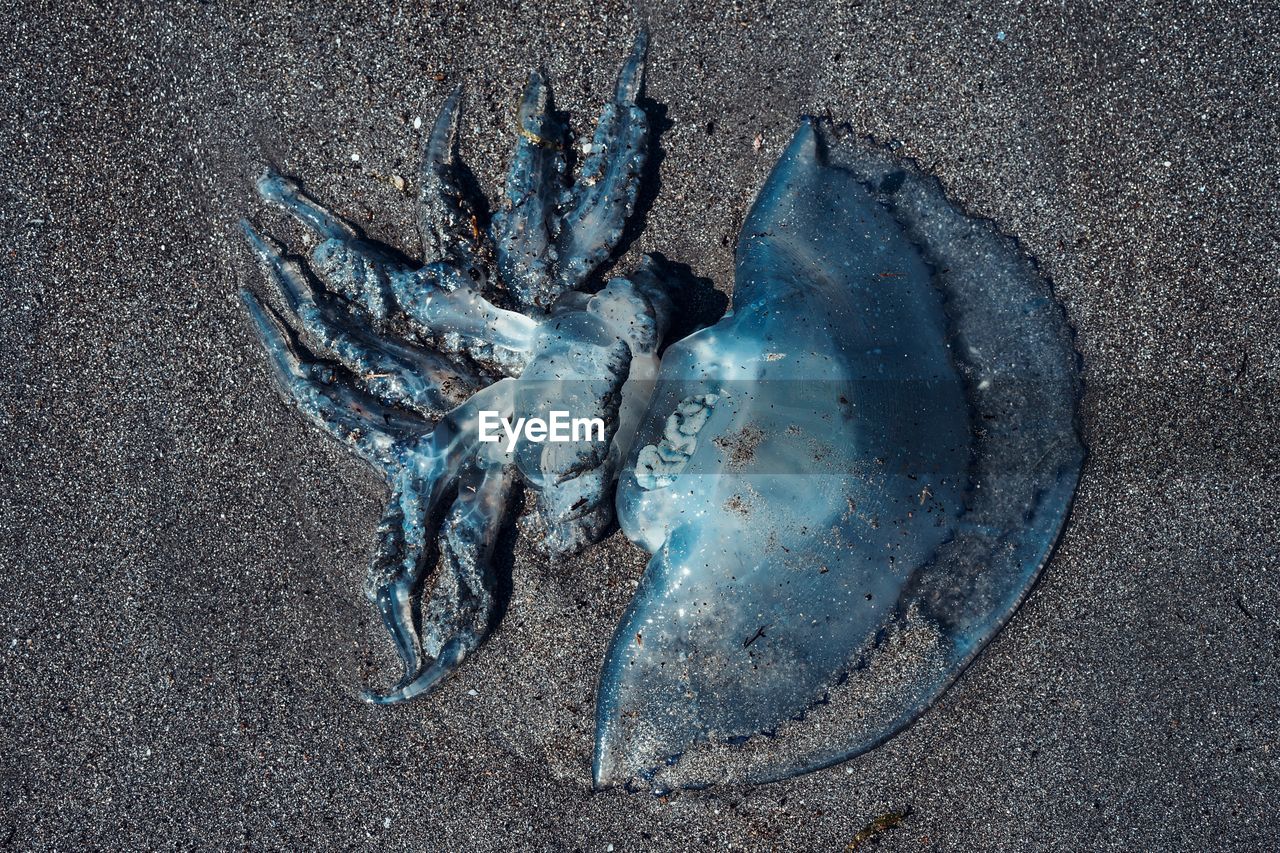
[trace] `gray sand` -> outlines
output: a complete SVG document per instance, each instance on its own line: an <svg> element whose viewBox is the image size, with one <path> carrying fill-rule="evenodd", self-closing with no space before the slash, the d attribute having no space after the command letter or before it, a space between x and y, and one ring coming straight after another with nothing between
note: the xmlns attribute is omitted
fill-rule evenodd
<svg viewBox="0 0 1280 853"><path fill-rule="evenodd" d="M715 9L666 3L641 13L607 1L415 5L389 12L363 2L292 9L187 3L100 11L32 3L0 12L0 437L0 842L16 848L241 846L463 849L841 849L876 816L909 807L906 823L881 837L879 849L1270 849L1280 844L1280 685L1274 379L1280 369L1277 228L1280 19L1262 3L1071 12L1071 4L804 11L797 2ZM294 232L252 197L251 178L270 160L380 239L413 250L411 201L389 178L413 175L419 131L455 81L467 83L464 151L487 189L497 188L511 141L511 108L527 67L544 65L580 129L587 129L640 22L653 31L648 94L669 108L659 194L634 252L657 249L728 289L736 228L801 112L829 115L916 158L964 204L1019 237L1052 278L1078 332L1089 390L1084 419L1091 452L1071 521L1038 590L959 683L911 729L862 759L780 784L657 796L588 790L594 680L608 636L643 566L643 555L618 536L573 561L548 566L516 542L511 607L497 634L436 696L388 710L359 704L357 686L391 678L392 652L359 589L382 499L380 482L335 444L304 424L277 399L234 292L258 277L233 228L246 213L285 238Z"/></svg>

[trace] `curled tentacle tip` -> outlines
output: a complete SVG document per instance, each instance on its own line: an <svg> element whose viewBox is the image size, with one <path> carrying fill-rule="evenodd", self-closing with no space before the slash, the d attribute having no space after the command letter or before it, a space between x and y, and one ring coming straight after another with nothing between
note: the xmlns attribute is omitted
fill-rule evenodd
<svg viewBox="0 0 1280 853"><path fill-rule="evenodd" d="M389 691L381 692L367 688L361 691L360 698L367 703L381 706L399 704L415 697L432 691L453 668L442 666L438 661L414 675L407 677Z"/></svg>
<svg viewBox="0 0 1280 853"><path fill-rule="evenodd" d="M452 89L439 109L431 131L425 142L425 153L426 161L431 164L443 164L452 160L454 155L460 115L460 105L463 85L459 83Z"/></svg>
<svg viewBox="0 0 1280 853"><path fill-rule="evenodd" d="M639 96L642 89L644 80L645 62L648 44L648 35L647 30L641 29L636 36L630 56L620 71L616 89L615 102L626 104L633 104Z"/></svg>
<svg viewBox="0 0 1280 853"><path fill-rule="evenodd" d="M459 115L459 107L463 94L463 83L458 83L451 88L440 109L433 133L438 133L445 128L452 130L456 129Z"/></svg>
<svg viewBox="0 0 1280 853"><path fill-rule="evenodd" d="M553 107L551 91L542 74L536 70L530 72L530 76L517 111L517 130L525 143L551 150L560 150L564 144L564 129L552 113Z"/></svg>
<svg viewBox="0 0 1280 853"><path fill-rule="evenodd" d="M269 202L279 205L288 206L299 189L296 183L285 177L272 167L267 165L255 183L255 187L260 197Z"/></svg>
<svg viewBox="0 0 1280 853"><path fill-rule="evenodd" d="M273 310L248 288L240 288L239 297L250 317L259 340L268 353L277 374L281 380L302 375L293 346L286 333L282 331L283 325Z"/></svg>
<svg viewBox="0 0 1280 853"><path fill-rule="evenodd" d="M244 304L251 314L260 310L260 304L255 294L245 286L238 290L238 297L243 305Z"/></svg>
<svg viewBox="0 0 1280 853"><path fill-rule="evenodd" d="M394 691L390 693L381 693L371 689L365 689L359 692L359 698L367 704L378 706L385 706L399 703L404 701L404 697Z"/></svg>
<svg viewBox="0 0 1280 853"><path fill-rule="evenodd" d="M529 73L520 104L520 110L522 117L527 114L537 114L545 111L549 105L549 89L545 77L540 71L533 69Z"/></svg>
<svg viewBox="0 0 1280 853"><path fill-rule="evenodd" d="M238 221L238 226L252 249L257 254L261 257L271 249L266 240L253 226L248 220L243 218Z"/></svg>
<svg viewBox="0 0 1280 853"><path fill-rule="evenodd" d="M664 265L664 261L652 253L643 253L637 265L637 272L653 274L663 269Z"/></svg>
<svg viewBox="0 0 1280 853"><path fill-rule="evenodd" d="M636 63L642 65L646 59L649 42L649 34L647 29L641 28L637 32L633 42L632 50L627 64Z"/></svg>

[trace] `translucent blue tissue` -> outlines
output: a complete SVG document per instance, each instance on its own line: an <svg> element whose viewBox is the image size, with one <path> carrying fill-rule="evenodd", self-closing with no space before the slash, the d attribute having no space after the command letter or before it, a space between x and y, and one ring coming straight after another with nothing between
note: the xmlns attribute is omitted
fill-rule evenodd
<svg viewBox="0 0 1280 853"><path fill-rule="evenodd" d="M906 726L934 701L1010 617L1042 569L1063 524L1084 457L1076 426L1077 360L1067 322L1046 281L1012 241L949 202L936 182L888 155L847 140L827 152L814 121L805 121L760 192L740 234L732 311L718 323L671 346L664 355L655 392L619 481L617 511L625 535L654 554L603 663L598 700L594 783L658 789L772 780L828 765L873 748Z"/></svg>

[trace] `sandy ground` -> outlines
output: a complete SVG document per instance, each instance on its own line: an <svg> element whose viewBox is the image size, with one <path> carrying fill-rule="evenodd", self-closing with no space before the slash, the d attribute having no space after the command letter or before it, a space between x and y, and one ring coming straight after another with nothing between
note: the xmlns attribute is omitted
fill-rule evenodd
<svg viewBox="0 0 1280 853"><path fill-rule="evenodd" d="M0 843L14 847L366 847L447 850L843 849L877 815L910 809L878 849L1273 849L1280 841L1280 685L1274 381L1280 366L1276 187L1280 19L1263 4L1015 4L850 6L657 4L639 10L604 0L505 4L184 3L91 10L88 4L6 4L0 22L0 632ZM634 251L658 249L729 289L736 228L801 112L829 115L920 160L964 204L1021 238L1052 278L1077 330L1090 391L1083 410L1091 454L1070 523L1037 591L956 687L911 729L860 760L779 784L657 796L588 790L594 681L605 644L644 561L620 536L570 562L547 566L516 543L510 610L493 639L436 697L387 710L359 704L357 686L390 677L391 652L359 589L382 499L380 482L332 442L304 425L276 397L234 292L257 276L233 226L246 213L287 237L283 222L253 199L250 179L270 161L380 238L412 251L412 204L390 178L413 175L420 130L454 82L467 83L464 151L487 189L497 188L511 141L511 108L527 67L545 66L579 129L588 129L634 30L652 28L650 96L666 108L660 190Z"/></svg>

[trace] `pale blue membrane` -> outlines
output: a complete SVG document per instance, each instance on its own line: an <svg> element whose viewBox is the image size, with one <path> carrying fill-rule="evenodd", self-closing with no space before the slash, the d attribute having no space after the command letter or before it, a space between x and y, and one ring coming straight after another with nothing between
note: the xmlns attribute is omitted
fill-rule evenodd
<svg viewBox="0 0 1280 853"><path fill-rule="evenodd" d="M1011 616L1039 574L1064 523L1084 456L1076 425L1078 360L1063 312L1031 260L988 222L968 217L947 199L936 182L881 152L847 141L828 154L813 123L806 120L761 191L740 235L732 311L722 321L672 346L663 358L658 387L619 482L618 515L625 534L655 555L614 637L603 668L598 696L595 783L659 789L776 779L835 763L870 749L899 731L927 708Z"/></svg>

